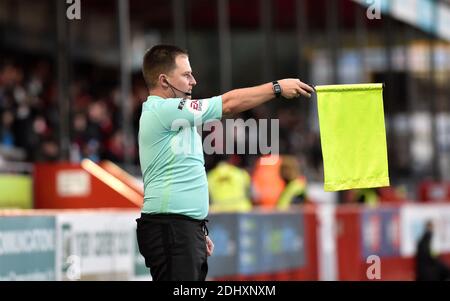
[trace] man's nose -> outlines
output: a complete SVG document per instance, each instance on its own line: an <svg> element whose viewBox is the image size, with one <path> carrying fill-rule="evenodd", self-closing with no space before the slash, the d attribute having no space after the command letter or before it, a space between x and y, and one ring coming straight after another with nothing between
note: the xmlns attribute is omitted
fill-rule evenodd
<svg viewBox="0 0 450 301"><path fill-rule="evenodd" d="M192 79L190 84L193 86L195 86L197 83L194 77L192 75Z"/></svg>

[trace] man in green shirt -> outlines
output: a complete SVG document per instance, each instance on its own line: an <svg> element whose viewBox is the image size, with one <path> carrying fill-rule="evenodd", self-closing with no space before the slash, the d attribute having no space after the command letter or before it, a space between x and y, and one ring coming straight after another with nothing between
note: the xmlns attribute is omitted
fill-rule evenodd
<svg viewBox="0 0 450 301"><path fill-rule="evenodd" d="M313 89L298 79L285 79L249 88L237 89L212 98L195 100L191 99L192 90L196 83L190 64L187 52L174 46L166 45L158 45L149 50L144 56L143 73L150 95L143 104L139 128L139 155L144 184L144 201L141 216L137 221L137 236L139 249L154 280L205 280L207 272L207 257L212 254L214 246L208 235L205 223L208 212L208 189L201 138L197 131L196 126L250 109L279 96L290 99L301 95L309 97Z"/></svg>

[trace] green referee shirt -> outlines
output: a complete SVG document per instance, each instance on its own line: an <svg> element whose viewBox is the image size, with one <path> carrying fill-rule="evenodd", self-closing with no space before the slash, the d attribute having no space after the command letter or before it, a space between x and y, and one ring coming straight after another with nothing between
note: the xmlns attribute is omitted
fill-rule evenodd
<svg viewBox="0 0 450 301"><path fill-rule="evenodd" d="M138 136L140 164L144 183L144 201L142 212L147 213L159 214L163 213L182 214L197 219L204 219L208 213L209 200L208 187L205 169L201 136L198 133L196 127L206 122L221 119L222 115L222 100L221 96L208 99L195 100L176 98L163 99L157 96L150 96L143 104Z"/></svg>

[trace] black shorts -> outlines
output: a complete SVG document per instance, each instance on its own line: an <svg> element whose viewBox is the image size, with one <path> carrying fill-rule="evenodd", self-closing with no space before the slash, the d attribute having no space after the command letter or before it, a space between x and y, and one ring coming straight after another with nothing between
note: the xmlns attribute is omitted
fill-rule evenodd
<svg viewBox="0 0 450 301"><path fill-rule="evenodd" d="M206 220L197 220L183 215L171 214L148 214L142 213L140 218L136 219L137 225L137 239L140 253L144 256L146 265L150 270L153 280L158 281L204 281L208 272L206 241L205 235L207 235Z"/></svg>

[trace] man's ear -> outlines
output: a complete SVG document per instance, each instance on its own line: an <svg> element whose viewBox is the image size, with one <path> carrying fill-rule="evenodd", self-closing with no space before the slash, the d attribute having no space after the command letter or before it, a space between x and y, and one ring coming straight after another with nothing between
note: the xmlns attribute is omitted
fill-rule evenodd
<svg viewBox="0 0 450 301"><path fill-rule="evenodd" d="M169 84L165 75L161 74L160 73L158 80L161 86L165 88L168 88L169 86Z"/></svg>

